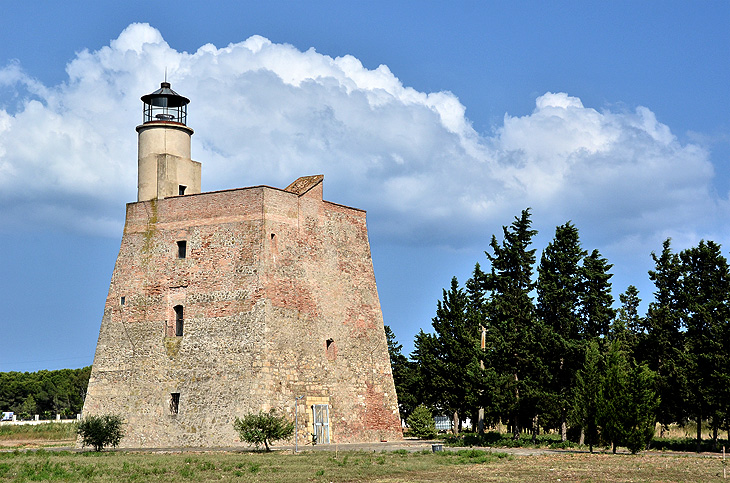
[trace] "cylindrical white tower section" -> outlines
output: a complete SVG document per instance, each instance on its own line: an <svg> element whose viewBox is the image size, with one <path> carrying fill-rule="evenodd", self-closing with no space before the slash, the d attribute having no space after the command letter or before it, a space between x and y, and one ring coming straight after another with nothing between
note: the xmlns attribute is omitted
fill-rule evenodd
<svg viewBox="0 0 730 483"><path fill-rule="evenodd" d="M196 194L201 192L201 164L191 159L191 137L194 131L185 125L169 122L148 122L137 127L138 135L138 201L143 201L190 194Z"/></svg>
<svg viewBox="0 0 730 483"><path fill-rule="evenodd" d="M194 131L186 125L188 99L172 90L168 82L162 82L159 90L141 97L143 104L143 124L137 126L138 138L138 201L144 201L191 194L201 193L201 164L191 159L191 137Z"/></svg>
<svg viewBox="0 0 730 483"><path fill-rule="evenodd" d="M191 137L194 132L190 127L180 124L175 124L167 122L150 122L138 126L136 129L139 134L138 145L138 157L141 159L152 154L161 154L166 153L187 159L191 159Z"/></svg>

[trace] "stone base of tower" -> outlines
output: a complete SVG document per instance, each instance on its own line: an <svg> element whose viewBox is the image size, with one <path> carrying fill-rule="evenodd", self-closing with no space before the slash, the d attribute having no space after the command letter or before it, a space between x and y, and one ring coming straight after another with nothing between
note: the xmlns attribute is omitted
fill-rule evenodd
<svg viewBox="0 0 730 483"><path fill-rule="evenodd" d="M232 446L241 444L233 428L233 420L247 413L273 408L293 421L297 399L300 443L318 434L318 444L402 439L401 426L371 258L364 212L322 200L322 176L301 178L285 190L262 186L147 201L128 204L125 228L106 303L84 410L85 415L114 413L122 416L126 423L122 447Z"/></svg>

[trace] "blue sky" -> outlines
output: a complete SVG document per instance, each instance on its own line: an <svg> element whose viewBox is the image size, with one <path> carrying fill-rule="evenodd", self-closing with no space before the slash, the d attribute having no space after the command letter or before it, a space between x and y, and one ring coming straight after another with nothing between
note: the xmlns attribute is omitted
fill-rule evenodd
<svg viewBox="0 0 730 483"><path fill-rule="evenodd" d="M300 175L325 174L325 199L367 209L372 252L384 317L408 352L418 329L428 330L441 291L455 274L464 283L477 261L485 265L488 240L525 207L532 207L538 254L552 237L555 226L571 220L578 226L585 250L596 248L614 264L614 297L635 283L645 304L653 298L646 272L651 266L650 252L671 236L677 250L710 238L730 248L728 209L730 138L730 4L724 2L286 2L100 2L4 4L0 48L0 371L79 367L91 364L104 304L123 226L124 205L136 197L136 126L140 121L140 96L156 89L166 68L174 89L191 99L188 122L194 129L193 158L203 163L203 190L266 184L283 187Z"/></svg>

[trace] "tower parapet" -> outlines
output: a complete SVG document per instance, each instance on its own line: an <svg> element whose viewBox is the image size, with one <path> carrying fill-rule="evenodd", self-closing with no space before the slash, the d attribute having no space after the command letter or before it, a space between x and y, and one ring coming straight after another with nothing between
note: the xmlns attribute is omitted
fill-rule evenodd
<svg viewBox="0 0 730 483"><path fill-rule="evenodd" d="M169 83L163 82L159 90L141 97L143 104L143 123L136 128L138 135L138 202L190 194L197 194L201 192L201 163L191 160L191 137L194 132L187 124L187 105L191 101L172 90Z"/></svg>

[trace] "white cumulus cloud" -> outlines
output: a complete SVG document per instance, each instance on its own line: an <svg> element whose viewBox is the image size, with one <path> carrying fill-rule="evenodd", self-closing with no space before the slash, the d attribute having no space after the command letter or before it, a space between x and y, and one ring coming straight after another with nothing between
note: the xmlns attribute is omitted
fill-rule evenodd
<svg viewBox="0 0 730 483"><path fill-rule="evenodd" d="M203 190L213 190L263 184L284 187L298 176L325 173L325 198L368 210L376 236L407 242L447 244L457 247L483 241L496 225L505 224L524 207L533 206L537 220L549 227L572 218L581 230L601 230L604 246L637 245L632 240L649 241L654 249L661 237L682 232L704 232L725 213L725 203L710 190L714 171L707 152L697 145L683 144L645 107L616 112L584 106L580 99L558 91L537 97L534 112L521 116L507 116L491 133L475 132L458 97L449 92L421 92L405 85L386 65L370 70L351 54L334 58L318 53L314 48L304 51L257 36L219 48L209 43L191 53L178 51L166 43L159 31L146 24L132 24L107 46L78 53L67 65L67 81L46 87L14 61L0 70L0 222L10 227L14 222L69 225L73 229L118 235L125 202L136 200L136 126L141 120L141 95L157 89L166 69L173 89L191 99L188 122L193 129L193 158L203 163Z"/></svg>

